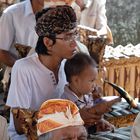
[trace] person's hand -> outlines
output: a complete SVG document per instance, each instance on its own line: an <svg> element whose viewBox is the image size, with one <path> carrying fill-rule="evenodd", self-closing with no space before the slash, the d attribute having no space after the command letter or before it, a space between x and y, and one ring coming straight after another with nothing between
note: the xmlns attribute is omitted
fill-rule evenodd
<svg viewBox="0 0 140 140"><path fill-rule="evenodd" d="M75 0L76 4L80 7L81 11L84 10L85 6L84 0Z"/></svg>
<svg viewBox="0 0 140 140"><path fill-rule="evenodd" d="M105 101L97 104L89 109L89 112L92 114L104 115L103 114L108 112L111 111L111 106L116 103L122 100L121 99L120 97L117 98L109 101Z"/></svg>
<svg viewBox="0 0 140 140"><path fill-rule="evenodd" d="M96 86L92 92L92 94L93 100L94 100L98 99L102 97L102 88L100 86Z"/></svg>
<svg viewBox="0 0 140 140"><path fill-rule="evenodd" d="M91 113L90 108L83 108L79 110L81 116L86 126L87 125L93 125L97 123L102 117L102 115L94 113Z"/></svg>
<svg viewBox="0 0 140 140"><path fill-rule="evenodd" d="M96 125L96 132L105 131L113 131L115 128L116 127L107 121L103 119L99 121Z"/></svg>

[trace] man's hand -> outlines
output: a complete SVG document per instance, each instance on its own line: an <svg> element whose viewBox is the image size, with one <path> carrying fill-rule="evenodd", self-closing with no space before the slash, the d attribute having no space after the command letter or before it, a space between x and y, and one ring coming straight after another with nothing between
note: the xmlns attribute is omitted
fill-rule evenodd
<svg viewBox="0 0 140 140"><path fill-rule="evenodd" d="M75 0L76 4L80 7L81 11L84 10L85 7L84 0Z"/></svg>
<svg viewBox="0 0 140 140"><path fill-rule="evenodd" d="M101 118L103 116L95 113L91 113L90 110L90 108L83 108L81 109L80 110L80 114L86 126L87 125L93 125L97 123L95 122L98 122Z"/></svg>
<svg viewBox="0 0 140 140"><path fill-rule="evenodd" d="M15 56L8 51L4 50L1 50L0 48L0 62L1 62L6 65L10 67L12 67L17 59L16 56Z"/></svg>
<svg viewBox="0 0 140 140"><path fill-rule="evenodd" d="M114 125L113 125L107 121L103 119L99 121L96 125L96 132L105 131L113 131L115 129Z"/></svg>

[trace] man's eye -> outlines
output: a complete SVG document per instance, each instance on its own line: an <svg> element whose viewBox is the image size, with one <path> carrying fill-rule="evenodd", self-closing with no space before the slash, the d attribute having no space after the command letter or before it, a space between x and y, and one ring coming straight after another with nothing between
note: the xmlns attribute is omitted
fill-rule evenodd
<svg viewBox="0 0 140 140"><path fill-rule="evenodd" d="M68 40L70 37L71 36L65 36L65 40Z"/></svg>
<svg viewBox="0 0 140 140"><path fill-rule="evenodd" d="M89 80L90 83L91 81L91 83L95 81L93 80Z"/></svg>

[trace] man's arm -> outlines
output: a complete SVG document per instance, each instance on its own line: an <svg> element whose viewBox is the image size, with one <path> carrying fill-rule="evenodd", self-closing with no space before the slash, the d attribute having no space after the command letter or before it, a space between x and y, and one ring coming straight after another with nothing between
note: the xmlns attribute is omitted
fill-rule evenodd
<svg viewBox="0 0 140 140"><path fill-rule="evenodd" d="M98 3L98 8L97 6L98 10L96 11L98 11L97 15L96 24L95 26L98 31L98 35L106 35L107 33L107 23L106 10L105 6L106 4L106 0L99 0Z"/></svg>
<svg viewBox="0 0 140 140"><path fill-rule="evenodd" d="M136 118L133 125L131 132L131 140L140 140L140 130L139 132L140 128L140 113L139 113Z"/></svg>
<svg viewBox="0 0 140 140"><path fill-rule="evenodd" d="M1 50L0 51L0 62L3 63L8 66L11 67L13 66L16 60L16 57L12 55L9 51Z"/></svg>
<svg viewBox="0 0 140 140"><path fill-rule="evenodd" d="M14 41L15 33L14 23L12 15L10 12L10 11L5 10L2 15L0 19L0 62L6 64L4 65L12 66L13 66L13 65L15 62L16 58L9 52L10 48L12 45Z"/></svg>
<svg viewBox="0 0 140 140"><path fill-rule="evenodd" d="M82 12L83 9L84 11L85 5L84 0L77 0L75 1L78 6L79 4L79 6Z"/></svg>

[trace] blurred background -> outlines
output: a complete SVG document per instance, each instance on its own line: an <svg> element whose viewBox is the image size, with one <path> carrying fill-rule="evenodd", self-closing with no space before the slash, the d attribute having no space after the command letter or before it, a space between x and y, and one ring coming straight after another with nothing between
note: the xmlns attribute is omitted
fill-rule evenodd
<svg viewBox="0 0 140 140"><path fill-rule="evenodd" d="M120 44L122 45L126 45L130 43L131 43L134 45L138 44L140 41L140 5L140 0L107 0L106 6L108 21L108 23L112 31L114 40L114 45L116 46Z"/></svg>
<svg viewBox="0 0 140 140"><path fill-rule="evenodd" d="M131 43L134 45L138 44L140 41L140 4L140 0L107 0L106 7L107 12L108 24L112 31L114 40L114 47L121 44L121 45L125 45L124 46L130 43ZM21 0L0 0L0 14L2 14L2 10L7 6L12 4L12 3L20 1Z"/></svg>

